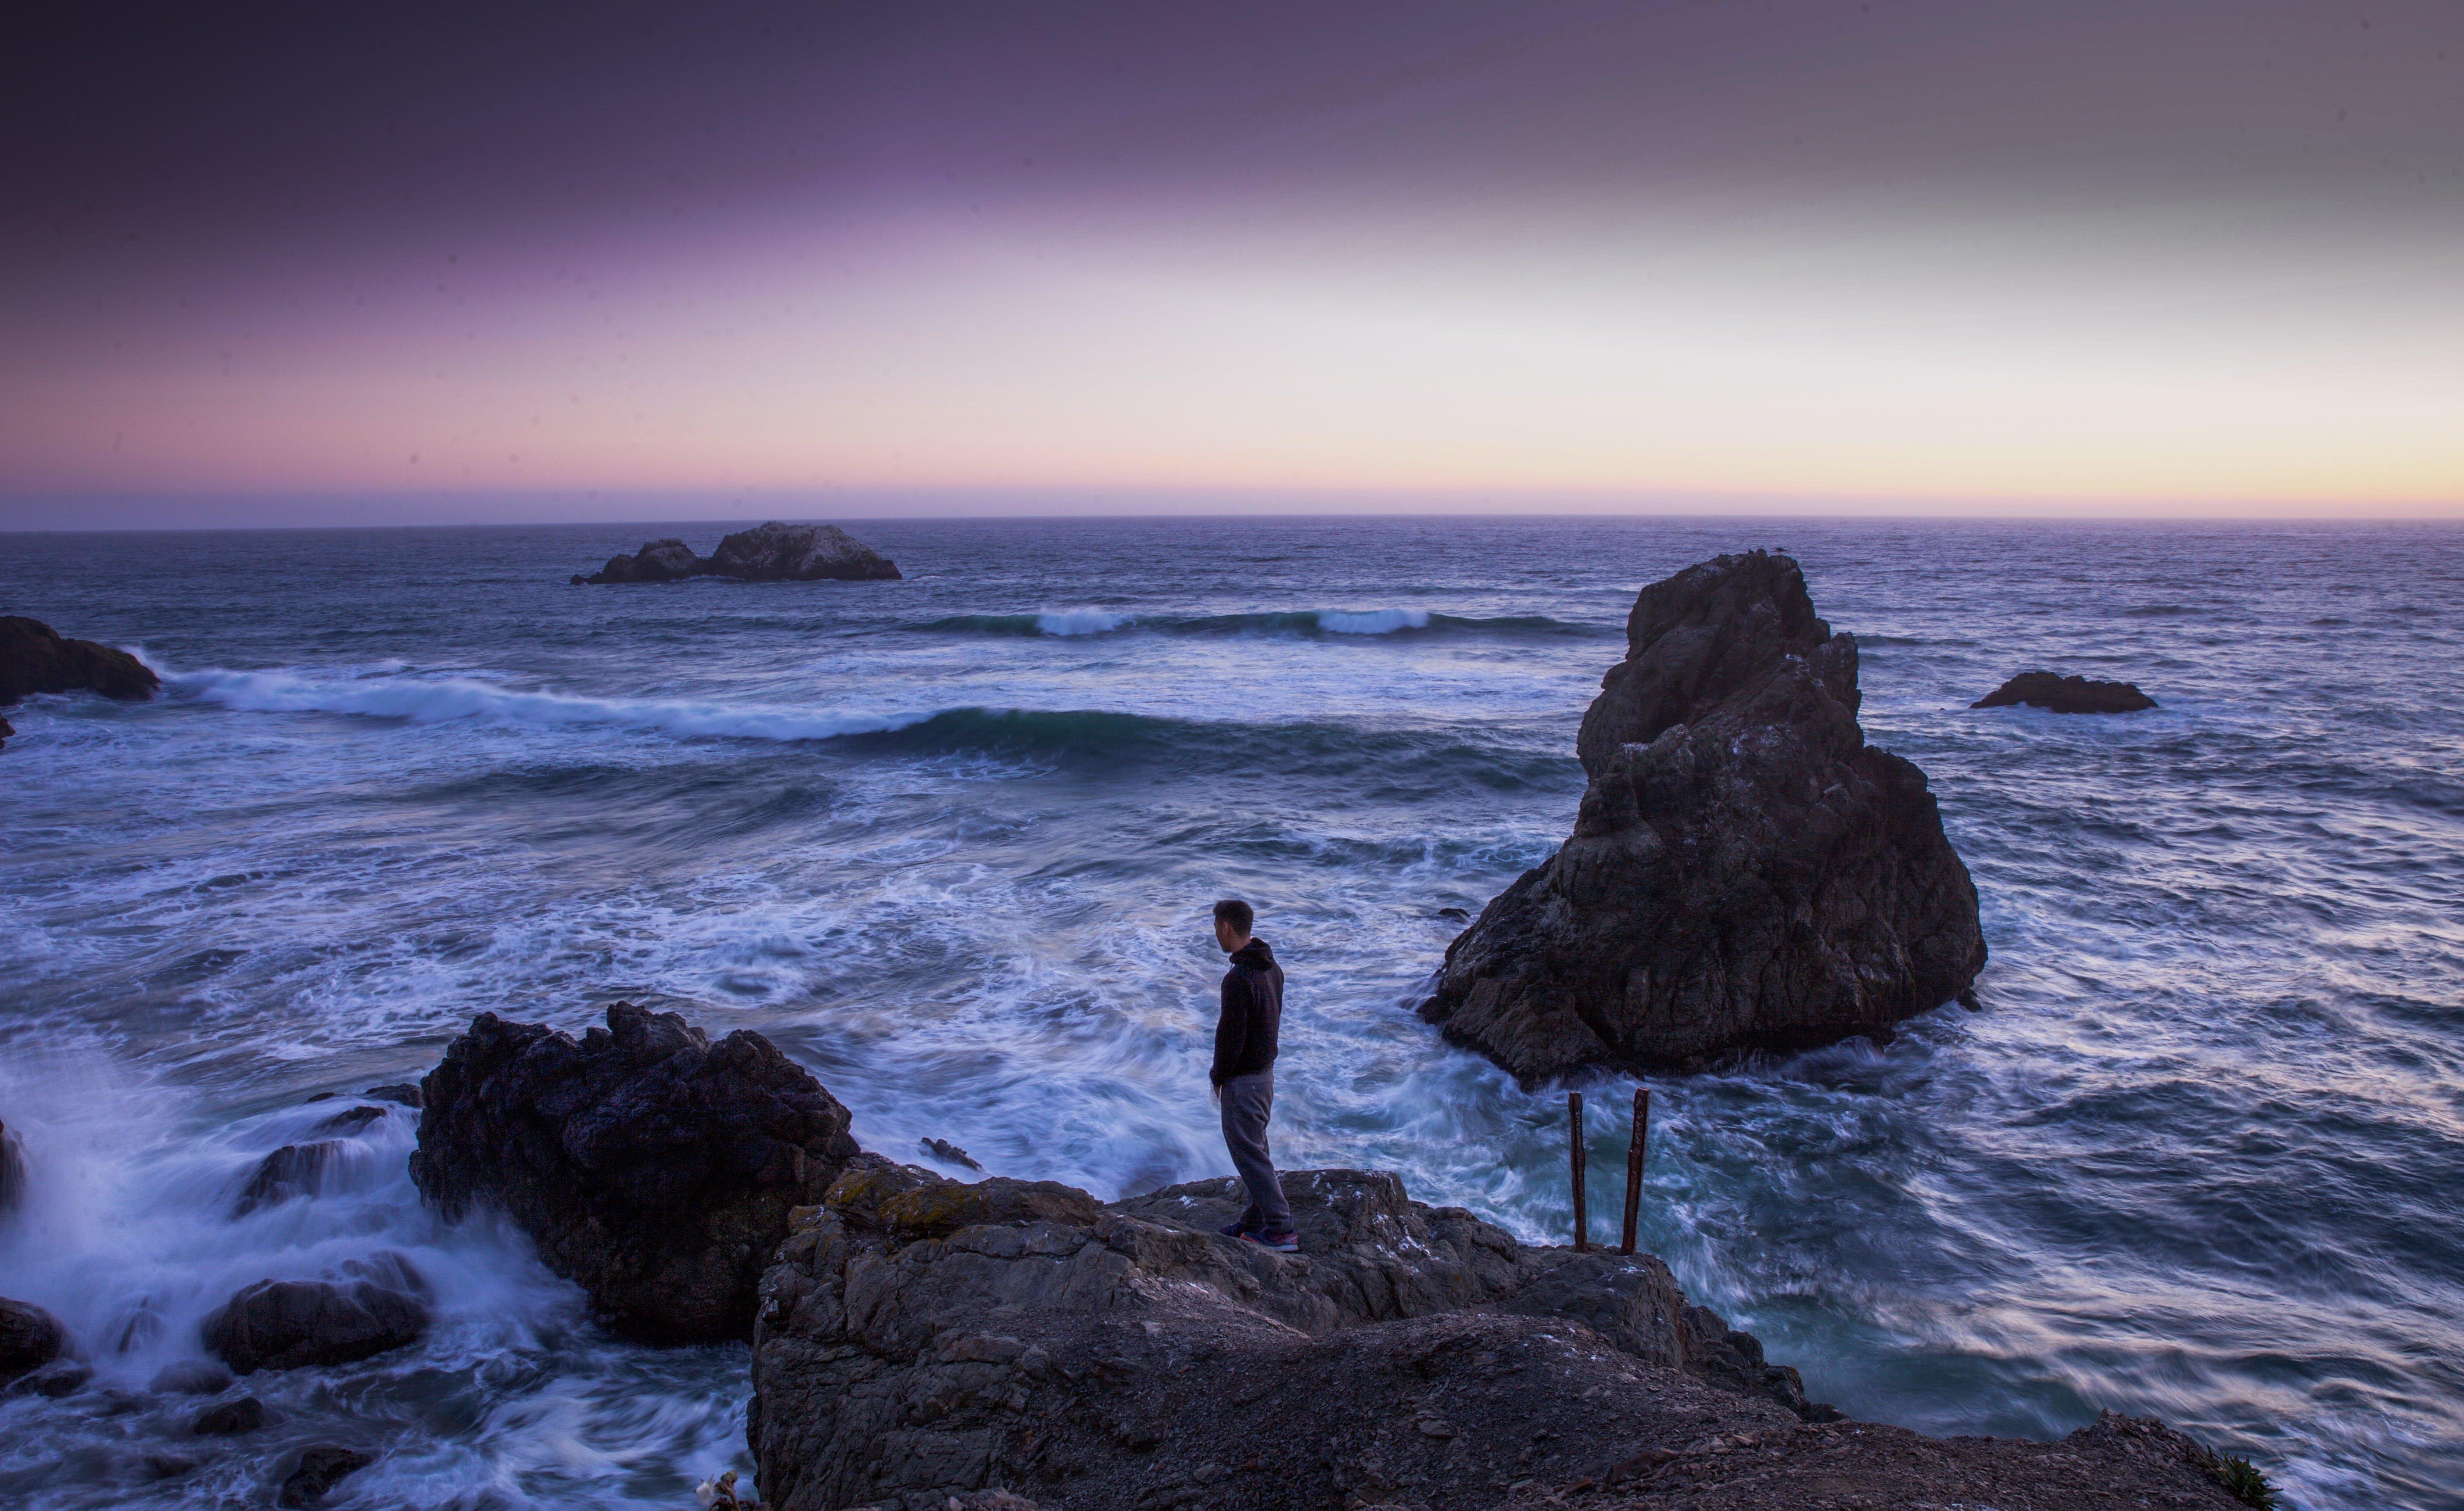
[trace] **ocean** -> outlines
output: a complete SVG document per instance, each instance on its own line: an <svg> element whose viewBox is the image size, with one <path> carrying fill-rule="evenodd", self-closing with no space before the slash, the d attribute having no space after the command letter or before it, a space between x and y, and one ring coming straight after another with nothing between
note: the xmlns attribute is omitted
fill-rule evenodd
<svg viewBox="0 0 2464 1511"><path fill-rule="evenodd" d="M567 576L668 533L708 551L722 525L0 537L0 610L139 651L166 680L157 702L31 699L0 760L0 1109L35 1166L29 1207L0 1226L0 1291L60 1316L96 1372L75 1394L0 1398L0 1502L64 1508L261 1504L281 1449L331 1441L380 1456L335 1492L334 1507L688 1507L693 1482L747 1460L744 1347L653 1349L621 1343L500 1224L441 1225L407 1179L412 1120L388 1113L322 1196L231 1215L248 1171L335 1110L306 1098L420 1077L478 1012L581 1029L622 998L770 1036L848 1105L865 1147L931 1166L923 1138L959 1144L991 1171L1121 1194L1229 1171L1203 1085L1218 974L1208 905L1245 896L1289 973L1275 1137L1281 1165L1394 1168L1421 1200L1463 1205L1534 1241L1570 1233L1564 1087L1528 1092L1413 1015L1462 921L1565 837L1583 784L1573 739L1639 586L1721 551L1779 546L1801 560L1818 610L1860 641L1866 736L1923 766L1979 889L1991 953L1976 1014L1946 1006L1895 1035L1695 1076L1656 1076L1641 1236L1685 1284L1850 1414L1945 1433L2057 1436L2108 1409L2155 1416L2261 1464L2302 1508L2464 1507L2464 533L2447 526L1588 519L846 520L908 574L902 582L567 586ZM239 1286L386 1250L408 1255L437 1293L427 1341L351 1368L253 1376L277 1425L251 1438L189 1438L199 1399L149 1387L201 1353L197 1321ZM2139 682L2163 707L2122 718L1967 708L2009 676L2035 667ZM1606 1237L1621 1194L1628 1076L1589 1076L1593 1221Z"/></svg>

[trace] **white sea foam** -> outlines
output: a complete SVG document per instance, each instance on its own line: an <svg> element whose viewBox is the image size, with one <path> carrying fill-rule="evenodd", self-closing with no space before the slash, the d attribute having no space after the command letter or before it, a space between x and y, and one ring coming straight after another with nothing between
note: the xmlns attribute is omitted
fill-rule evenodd
<svg viewBox="0 0 2464 1511"><path fill-rule="evenodd" d="M1036 616L1037 630L1042 634L1058 637L1073 637L1096 635L1119 629L1134 623L1134 616L1092 607L1044 612Z"/></svg>
<svg viewBox="0 0 2464 1511"><path fill-rule="evenodd" d="M1416 629L1428 627L1430 617L1429 611L1415 609L1380 609L1366 611L1320 610L1315 616L1320 628L1328 633L1368 635L1384 635L1407 628Z"/></svg>
<svg viewBox="0 0 2464 1511"><path fill-rule="evenodd" d="M508 727L595 727L653 730L686 737L734 737L781 741L812 740L901 729L932 717L934 711L901 713L858 713L707 701L584 697L552 692L514 690L468 676L439 677L360 675L344 682L281 670L237 671L215 668L173 675L170 681L206 701L250 712L319 712L432 722L462 720Z"/></svg>

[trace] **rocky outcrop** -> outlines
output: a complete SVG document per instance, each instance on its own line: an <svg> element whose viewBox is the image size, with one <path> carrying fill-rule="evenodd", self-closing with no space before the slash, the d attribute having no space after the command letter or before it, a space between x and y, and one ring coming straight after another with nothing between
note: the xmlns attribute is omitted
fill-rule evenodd
<svg viewBox="0 0 2464 1511"><path fill-rule="evenodd" d="M1457 1511L1518 1504L1660 1505L1635 1492L1741 1492L1789 1477L1790 1494L1727 1505L1816 1504L1871 1492L1874 1504L1979 1503L1965 1490L1988 1483L2012 1506L2135 1504L2219 1505L2187 1441L2150 1423L2128 1446L2104 1428L2057 1444L1930 1439L1903 1430L1846 1423L1805 1401L1792 1371L1762 1365L1759 1348L1686 1300L1658 1260L1524 1246L1465 1212L1410 1202L1394 1175L1330 1170L1287 1175L1304 1252L1287 1257L1214 1234L1241 1203L1232 1181L1199 1182L1101 1207L1081 1192L996 1179L966 1186L866 1154L797 1223L762 1285L748 1430L764 1504L778 1511L1036 1504L1091 1511L1393 1505Z"/></svg>
<svg viewBox="0 0 2464 1511"><path fill-rule="evenodd" d="M334 1280L261 1281L243 1289L204 1320L200 1328L206 1347L236 1373L356 1362L419 1341L429 1323L425 1281L397 1255L386 1254L371 1259L344 1261Z"/></svg>
<svg viewBox="0 0 2464 1511"><path fill-rule="evenodd" d="M1572 836L1550 862L1524 874L1454 941L1422 1015L1455 1042L1483 1051L1528 1084L1595 1062L1693 1067L1744 1049L1791 1049L1872 1032L1967 994L1986 956L1973 884L1947 839L1922 770L1863 741L1856 645L1816 616L1794 559L1759 551L1715 558L1641 590L1628 621L1628 657L1610 669L1581 726L1577 753L1590 778Z"/></svg>
<svg viewBox="0 0 2464 1511"><path fill-rule="evenodd" d="M2131 683L2089 680L2078 675L2062 676L2044 670L2032 670L2012 678L1993 692L1970 705L1972 709L1999 708L2024 704L2061 713L2114 713L2137 712L2158 707L2157 702Z"/></svg>
<svg viewBox="0 0 2464 1511"><path fill-rule="evenodd" d="M618 1330L648 1342L688 1342L750 1336L759 1277L787 1231L790 1209L817 1202L856 1151L847 1109L762 1036L738 1031L715 1043L679 1017L620 1002L583 1039L482 1014L423 1083L424 1108L410 1172L425 1198L453 1217L479 1201L500 1207L532 1237L549 1268L583 1284Z"/></svg>
<svg viewBox="0 0 2464 1511"><path fill-rule="evenodd" d="M0 1298L0 1385L42 1368L59 1356L66 1345L65 1332L48 1311L30 1303Z"/></svg>
<svg viewBox="0 0 2464 1511"><path fill-rule="evenodd" d="M876 580L900 579L897 567L835 526L793 525L774 521L726 536L709 558L698 558L681 539L671 537L645 543L636 554L615 556L596 574L572 578L575 583L658 582L711 576L746 580Z"/></svg>
<svg viewBox="0 0 2464 1511"><path fill-rule="evenodd" d="M89 641L66 639L47 625L29 617L0 617L0 708L35 694L90 690L117 700L139 701L150 698L161 685L159 676L131 654ZM0 739L14 732L0 723Z"/></svg>

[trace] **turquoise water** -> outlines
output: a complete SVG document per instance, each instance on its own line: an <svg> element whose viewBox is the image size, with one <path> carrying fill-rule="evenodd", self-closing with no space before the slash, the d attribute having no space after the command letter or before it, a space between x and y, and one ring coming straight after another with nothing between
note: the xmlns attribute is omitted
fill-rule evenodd
<svg viewBox="0 0 2464 1511"><path fill-rule="evenodd" d="M0 1498L61 1506L249 1504L282 1443L350 1441L381 1455L337 1506L685 1505L691 1483L742 1458L743 1351L621 1346L505 1231L435 1225L403 1174L409 1122L385 1122L326 1196L230 1219L231 1194L254 1160L317 1121L305 1096L418 1076L477 1011L581 1026L620 996L772 1035L850 1106L867 1147L928 1164L920 1138L952 1139L998 1172L1068 1180L1109 1196L1227 1170L1202 1087L1216 974L1205 905L1247 895L1291 975L1276 1138L1283 1163L1381 1166L1535 1239L1568 1231L1563 1105L1440 1042L1410 1011L1459 922L1563 838L1582 786L1573 736L1639 585L1724 549L1789 547L1832 624L1860 638L1867 736L1924 766L1979 886L1991 955L1978 1014L1944 1009L1897 1036L1696 1078L1657 1079L1644 1241L1846 1411L1933 1431L2055 1435L2109 1408L2158 1415L2260 1463L2306 1507L2464 1506L2464 532L2439 527L2152 527L1772 521L1249 520L856 524L904 582L566 587L565 575L670 532L706 551L720 526L0 537L0 608L141 651L167 676L155 704L33 699L0 761L0 1115L35 1157L34 1204L0 1232L0 1289L60 1314L98 1370L77 1395L0 1402ZM346 1369L253 1381L287 1419L265 1441L188 1441L195 1402L146 1389L231 1289L385 1247L408 1252L437 1286L439 1325L426 1345ZM2164 707L2117 720L1965 707L2033 666L2139 681ZM1591 1080L1595 1221L1619 1201L1628 1079Z"/></svg>

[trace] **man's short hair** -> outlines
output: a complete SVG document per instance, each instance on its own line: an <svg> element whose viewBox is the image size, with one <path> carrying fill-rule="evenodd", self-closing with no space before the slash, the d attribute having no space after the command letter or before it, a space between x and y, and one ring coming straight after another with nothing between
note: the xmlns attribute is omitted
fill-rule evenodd
<svg viewBox="0 0 2464 1511"><path fill-rule="evenodd" d="M1227 899L1216 902L1212 914L1216 922L1229 925L1238 933L1245 937L1252 932L1255 912L1246 902L1237 899Z"/></svg>

